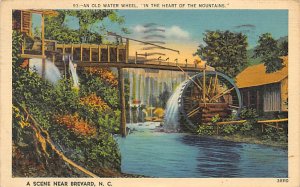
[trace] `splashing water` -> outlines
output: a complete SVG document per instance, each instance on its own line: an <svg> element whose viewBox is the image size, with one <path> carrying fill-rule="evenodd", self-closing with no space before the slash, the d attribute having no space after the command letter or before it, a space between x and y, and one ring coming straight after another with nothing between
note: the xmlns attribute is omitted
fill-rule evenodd
<svg viewBox="0 0 300 187"><path fill-rule="evenodd" d="M165 113L164 124L164 131L167 132L178 132L180 127L179 126L179 107L178 102L183 86L186 82L186 80L179 85L177 87L175 91L171 96L167 102L167 105Z"/></svg>
<svg viewBox="0 0 300 187"><path fill-rule="evenodd" d="M55 65L55 64L48 60L46 60L45 63L45 79L51 82L51 83L55 84L57 83L60 78L61 80L61 75L59 70ZM34 58L32 59L30 59L29 68L33 71L35 70L41 77L42 75L42 71L43 67L42 63L42 59Z"/></svg>
<svg viewBox="0 0 300 187"><path fill-rule="evenodd" d="M69 68L72 76L73 82L73 87L75 88L79 88L79 79L77 74L76 69L74 66L74 65L71 60L70 58L69 63Z"/></svg>

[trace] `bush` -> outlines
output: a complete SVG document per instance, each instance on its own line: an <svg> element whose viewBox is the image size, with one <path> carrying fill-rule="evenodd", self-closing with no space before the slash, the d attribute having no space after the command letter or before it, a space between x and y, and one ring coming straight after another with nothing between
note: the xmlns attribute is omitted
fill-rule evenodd
<svg viewBox="0 0 300 187"><path fill-rule="evenodd" d="M117 143L111 134L117 132L120 121L120 113L118 109L118 98L116 88L104 82L99 78L95 80L84 79L80 82L84 89L76 90L71 89L70 79L63 79L55 86L44 80L36 72L30 72L20 67L23 60L18 56L22 37L20 37L20 33L13 32L13 72L12 76L13 102L13 144L16 145L16 149L21 150L24 146L34 154L39 155L34 148L36 142L33 130L28 127L27 115L20 111L20 105L26 108L31 116L36 120L40 127L48 132L56 147L71 159L95 173L101 175L100 169L105 168L109 170L113 170L120 171L121 158ZM16 166L17 173L22 172ZM47 160L42 160L38 162L45 162L46 164ZM31 172L23 175L32 175ZM47 176L51 176L50 172ZM97 95L91 93L96 93Z"/></svg>
<svg viewBox="0 0 300 187"><path fill-rule="evenodd" d="M219 126L219 130L220 134L231 135L237 132L239 127L238 125L232 124L227 124L229 125L224 125L220 127Z"/></svg>
<svg viewBox="0 0 300 187"><path fill-rule="evenodd" d="M197 131L198 134L201 135L214 135L215 133L214 126L212 125L207 125L201 124L203 125L199 125Z"/></svg>

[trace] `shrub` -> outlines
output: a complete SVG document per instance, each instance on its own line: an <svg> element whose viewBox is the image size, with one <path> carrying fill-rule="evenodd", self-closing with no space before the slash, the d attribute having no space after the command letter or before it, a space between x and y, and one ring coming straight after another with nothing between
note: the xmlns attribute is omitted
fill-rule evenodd
<svg viewBox="0 0 300 187"><path fill-rule="evenodd" d="M214 127L213 125L201 124L203 125L199 125L197 131L198 134L201 135L214 135L215 133Z"/></svg>

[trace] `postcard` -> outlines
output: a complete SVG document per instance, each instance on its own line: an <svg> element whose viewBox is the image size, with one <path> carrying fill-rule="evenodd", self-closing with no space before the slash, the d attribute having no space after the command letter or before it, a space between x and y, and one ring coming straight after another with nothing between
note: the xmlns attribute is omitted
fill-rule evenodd
<svg viewBox="0 0 300 187"><path fill-rule="evenodd" d="M82 186L86 187L167 186L275 186L295 187L300 185L299 140L299 68L300 22L299 1L258 0L254 1L138 1L134 0L124 1L33 1L4 1L0 2L1 16L1 148L1 167L0 184L4 187L27 187Z"/></svg>

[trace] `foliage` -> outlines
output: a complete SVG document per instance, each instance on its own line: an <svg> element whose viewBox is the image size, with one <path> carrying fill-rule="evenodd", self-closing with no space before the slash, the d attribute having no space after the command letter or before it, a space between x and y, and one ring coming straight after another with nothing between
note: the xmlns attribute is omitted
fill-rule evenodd
<svg viewBox="0 0 300 187"><path fill-rule="evenodd" d="M88 68L85 68L85 71L88 73L96 75L102 79L102 80L106 82L112 86L116 87L118 86L118 82L117 78L113 72L108 68L103 68L92 67Z"/></svg>
<svg viewBox="0 0 300 187"><path fill-rule="evenodd" d="M268 127L265 126L264 131L264 133L262 135L262 139L265 140L270 140L278 142L287 142L288 140L287 134L284 134L286 133L282 131L278 131L276 128Z"/></svg>
<svg viewBox="0 0 300 187"><path fill-rule="evenodd" d="M90 74L90 73L84 71L79 74L81 82L82 82L80 89L80 93L81 97L83 97L93 93L102 98L105 103L107 103L107 105L113 109L118 109L119 107L119 92L117 88L115 87L110 86L110 83L104 80L98 76L94 74Z"/></svg>
<svg viewBox="0 0 300 187"><path fill-rule="evenodd" d="M91 93L93 94L87 96L80 99L80 104L87 105L93 108L95 108L100 111L102 111L111 110L109 106L99 97L97 97L95 93Z"/></svg>
<svg viewBox="0 0 300 187"><path fill-rule="evenodd" d="M279 44L279 55L282 56L287 56L288 54L288 41L286 40L282 42Z"/></svg>
<svg viewBox="0 0 300 187"><path fill-rule="evenodd" d="M239 116L241 119L252 120L256 120L258 118L258 114L256 110L252 108L243 108L240 113Z"/></svg>
<svg viewBox="0 0 300 187"><path fill-rule="evenodd" d="M89 124L81 118L80 118L78 113L73 114L75 115L65 115L63 116L59 115L55 117L56 121L58 124L66 126L69 129L80 135L89 136L95 136L96 134L96 128Z"/></svg>
<svg viewBox="0 0 300 187"><path fill-rule="evenodd" d="M239 130L239 126L234 124L230 124L228 125L224 125L218 129L220 130L222 134L231 135L235 133Z"/></svg>
<svg viewBox="0 0 300 187"><path fill-rule="evenodd" d="M264 33L259 37L258 44L255 49L254 52L254 58L259 57L261 58L261 62L266 66L266 73L270 73L275 72L278 70L282 69L283 65L283 61L280 57L280 49L279 49L277 41L274 39L270 33Z"/></svg>
<svg viewBox="0 0 300 187"><path fill-rule="evenodd" d="M38 141L38 137L29 126L28 115L31 115L39 125L43 129L47 131L55 144L64 154L79 164L84 165L89 170L101 176L100 168L105 168L111 170L120 171L120 155L118 146L111 133L117 132L120 121L120 112L116 108L115 101L117 97L116 89L105 83L99 78L95 83L90 85L95 87L91 90L98 90L100 87L106 95L102 94L103 98L93 95L94 92L86 92L88 86L83 89L78 92L73 90L71 86L71 80L67 79L62 79L57 85L53 85L40 77L36 72L31 72L19 66L24 61L18 55L20 52L20 46L22 42L21 34L17 32L13 32L13 48L12 52L13 68L12 76L13 102L13 143L18 151L25 149L35 151L40 155L37 159L41 163L47 164L49 157L48 155L42 155L40 150L36 146ZM105 103L106 100L114 100L111 104L115 107L113 111ZM28 114L20 111L20 104L27 109ZM51 167L55 166L56 162L51 164L49 172L51 172ZM90 81L81 81L82 86ZM111 90L107 92L103 90Z"/></svg>
<svg viewBox="0 0 300 187"><path fill-rule="evenodd" d="M214 126L212 125L207 125L201 124L203 125L199 125L197 131L198 134L201 135L214 135L215 133Z"/></svg>
<svg viewBox="0 0 300 187"><path fill-rule="evenodd" d="M248 44L247 42L247 38L244 34L240 33L235 33L228 31L222 31L216 30L218 31L207 31L204 35L203 41L205 42L205 45L200 45L195 55L199 55L201 59L206 60L208 65L212 66L217 70L229 76L234 77L247 65L247 51L246 49Z"/></svg>
<svg viewBox="0 0 300 187"><path fill-rule="evenodd" d="M100 33L105 32L106 28L100 22L104 20L105 18L109 19L112 23L116 23L120 25L124 24L124 18L117 15L116 11L112 10L100 10L57 10L59 13L59 15L55 17L51 16L47 16L45 20L45 37L48 39L56 40L61 43L102 43L103 37ZM79 26L78 30L75 28L71 28L66 25L66 19L70 17L75 18ZM94 28L99 25L101 25L100 28ZM126 28L122 28L121 30L126 31Z"/></svg>
<svg viewBox="0 0 300 187"><path fill-rule="evenodd" d="M216 123L216 122L220 121L220 115L218 114L214 116L213 116L211 120L212 123Z"/></svg>

